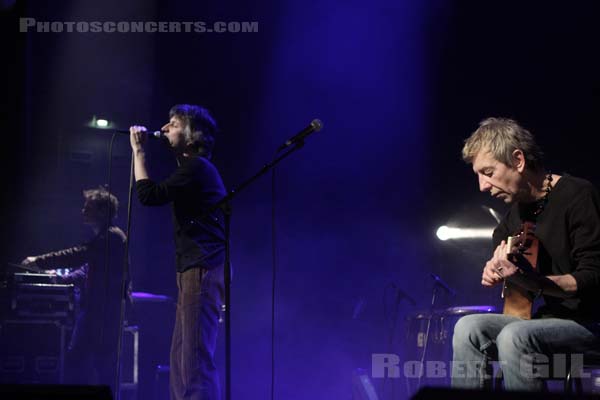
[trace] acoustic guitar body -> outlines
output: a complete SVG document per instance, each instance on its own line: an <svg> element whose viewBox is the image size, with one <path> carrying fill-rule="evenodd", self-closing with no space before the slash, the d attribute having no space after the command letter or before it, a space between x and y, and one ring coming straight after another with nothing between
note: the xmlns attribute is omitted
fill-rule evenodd
<svg viewBox="0 0 600 400"><path fill-rule="evenodd" d="M507 243L509 254L508 259L523 271L532 271L537 272L537 261L539 249L539 241L535 235L535 223L527 221L522 223L521 230L516 235L508 238ZM503 314L517 317L526 320L531 319L533 304L535 298L535 294L505 279L503 291L504 303ZM518 247L516 251L510 252L514 247Z"/></svg>

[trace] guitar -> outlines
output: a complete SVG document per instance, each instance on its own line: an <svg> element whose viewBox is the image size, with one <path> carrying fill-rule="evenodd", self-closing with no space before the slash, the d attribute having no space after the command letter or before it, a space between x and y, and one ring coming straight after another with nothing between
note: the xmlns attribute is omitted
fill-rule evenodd
<svg viewBox="0 0 600 400"><path fill-rule="evenodd" d="M530 276L537 274L537 262L539 250L539 241L535 234L535 223L526 221L523 222L520 230L515 236L511 236L507 239L508 259L514 264L523 272ZM533 304L536 294L522 286L518 285L513 281L505 279L502 294L504 302L503 314L509 315L521 318L526 320L531 319ZM516 247L516 251L512 251Z"/></svg>

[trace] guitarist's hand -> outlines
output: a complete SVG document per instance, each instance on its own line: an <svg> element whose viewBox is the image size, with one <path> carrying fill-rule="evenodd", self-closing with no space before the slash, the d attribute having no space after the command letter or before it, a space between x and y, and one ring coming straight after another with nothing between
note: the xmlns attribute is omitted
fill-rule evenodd
<svg viewBox="0 0 600 400"><path fill-rule="evenodd" d="M501 282L506 278L508 278L518 272L518 268L513 263L508 260L507 247L506 242L502 241L496 249L492 258L485 265L482 276L482 286L491 287Z"/></svg>

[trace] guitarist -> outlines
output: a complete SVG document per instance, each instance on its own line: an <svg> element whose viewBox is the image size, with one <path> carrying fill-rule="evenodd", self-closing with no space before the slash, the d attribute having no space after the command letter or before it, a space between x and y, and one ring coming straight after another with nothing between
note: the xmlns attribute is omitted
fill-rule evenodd
<svg viewBox="0 0 600 400"><path fill-rule="evenodd" d="M528 305L520 312L513 312L506 302L504 314L484 314L464 316L455 326L453 345L452 386L464 388L479 388L490 387L491 361L500 361L503 373L504 385L507 390L539 391L544 389L543 369L534 370L534 360L547 364L555 354L576 354L600 347L600 341L594 333L594 324L600 320L600 196L590 182L573 176L552 174L544 168L541 151L531 133L512 120L499 118L488 118L481 122L478 128L465 142L462 152L463 159L471 165L478 178L480 190L512 206L493 233L495 252L484 268L481 283L485 287L502 286L511 294L517 289L530 298L541 297L544 303L530 319ZM536 248L509 248L506 239L523 229L524 224L533 230L533 242ZM533 255L534 264L523 262L523 255Z"/></svg>

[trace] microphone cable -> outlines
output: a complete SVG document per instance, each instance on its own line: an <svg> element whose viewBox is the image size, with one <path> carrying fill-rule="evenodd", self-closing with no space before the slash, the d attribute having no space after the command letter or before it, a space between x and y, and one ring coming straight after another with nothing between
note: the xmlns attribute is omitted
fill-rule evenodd
<svg viewBox="0 0 600 400"><path fill-rule="evenodd" d="M275 374L275 325L276 321L275 317L276 291L276 274L277 270L276 233L276 180L275 167L273 167L271 177L271 220L272 242L272 283L271 326L271 400L274 400Z"/></svg>
<svg viewBox="0 0 600 400"><path fill-rule="evenodd" d="M131 214L134 164L132 156L131 164L127 212L127 225L125 233L125 237L122 274L119 294L120 298L119 317L116 354L116 368L114 386L114 399L119 400L121 395L120 390L121 364L123 335L125 315L127 283L129 272L129 244L131 221ZM107 302L109 294L109 284L111 280L109 276L110 242L110 228L113 216L111 212L111 206L110 199L111 191L113 147L117 132L113 132L109 146L108 157L108 181L107 185L108 197L107 205L108 209L108 219L105 234L105 248L104 281L105 287L104 300L102 306L103 323L101 328L101 339L104 332L104 323L107 319L105 314L107 310L105 306Z"/></svg>

